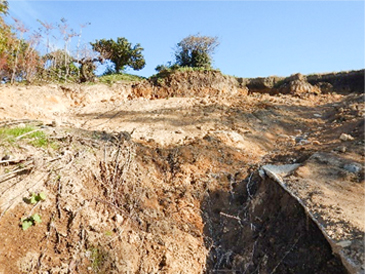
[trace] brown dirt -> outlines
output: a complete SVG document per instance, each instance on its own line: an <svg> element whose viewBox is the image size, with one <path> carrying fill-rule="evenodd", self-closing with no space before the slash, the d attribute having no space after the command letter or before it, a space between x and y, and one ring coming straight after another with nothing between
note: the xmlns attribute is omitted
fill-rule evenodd
<svg viewBox="0 0 365 274"><path fill-rule="evenodd" d="M52 144L45 147L35 147L27 137L12 143L2 139L0 145L0 159L9 154L10 162L0 162L0 273L345 273L352 270L339 257L343 251L357 262L363 262L363 250L359 244L364 233L364 171L363 167L364 157L364 103L362 94L314 94L306 91L297 96L288 95L248 94L236 86L233 92L217 93L218 88L196 87L177 98L184 86L180 84L179 91L168 93L168 97L150 100L159 88L154 89L149 97L140 95L131 85L118 84L111 87L101 85L85 86L0 87L0 127L14 127L30 124L46 133ZM285 178L283 186L266 177L260 178L258 170L265 164L287 164L300 163L299 169ZM19 220L35 213L41 214L42 222L22 232ZM24 202L24 198L42 191L47 194L46 200L33 205ZM351 134L353 140L340 140L341 133ZM348 249L335 250L330 240ZM204 97L196 97L198 88L204 88ZM350 164L350 171L343 168L345 164ZM56 127L51 126L51 121L56 121ZM352 173L353 165L359 167ZM303 187L299 184L305 181L307 185Z"/></svg>

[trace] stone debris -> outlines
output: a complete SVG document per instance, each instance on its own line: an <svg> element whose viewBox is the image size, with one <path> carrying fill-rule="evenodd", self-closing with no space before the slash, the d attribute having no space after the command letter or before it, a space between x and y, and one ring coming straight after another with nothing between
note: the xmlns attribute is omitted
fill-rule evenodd
<svg viewBox="0 0 365 274"><path fill-rule="evenodd" d="M354 136L353 138L350 134L342 133L339 138L340 138L341 141L350 141L354 140Z"/></svg>
<svg viewBox="0 0 365 274"><path fill-rule="evenodd" d="M275 165L267 164L269 165L265 165L261 168L267 176L276 181L280 183L283 181L283 177L285 177L297 169L300 165L301 164L293 164L279 165ZM261 171L260 175L264 174Z"/></svg>
<svg viewBox="0 0 365 274"><path fill-rule="evenodd" d="M358 174L362 169L362 166L356 163L351 163L353 164L345 164L343 168L348 171L352 173Z"/></svg>

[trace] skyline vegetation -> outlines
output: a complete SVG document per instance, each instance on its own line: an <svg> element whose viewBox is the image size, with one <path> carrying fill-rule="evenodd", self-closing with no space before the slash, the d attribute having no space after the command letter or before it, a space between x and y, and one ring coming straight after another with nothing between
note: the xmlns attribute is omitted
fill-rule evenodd
<svg viewBox="0 0 365 274"><path fill-rule="evenodd" d="M138 42L134 45L124 37L119 37L115 40L111 39L102 39L81 45L82 31L91 23L81 24L78 33L70 26L64 17L54 24L38 19L40 25L38 29L33 31L25 27L20 20L13 18L14 24L6 23L5 18L8 14L9 5L8 1L1 1L0 8L0 82L7 83L24 82L28 83L37 82L74 82L78 83L95 81L96 77L95 73L102 65L109 64L101 75L108 75L125 73L127 68L139 71L147 64L143 54L144 49ZM215 47L219 44L217 37L212 37L196 35L190 35L177 43L175 53L176 59L174 65L169 67L170 70L187 67L211 69L212 55Z"/></svg>

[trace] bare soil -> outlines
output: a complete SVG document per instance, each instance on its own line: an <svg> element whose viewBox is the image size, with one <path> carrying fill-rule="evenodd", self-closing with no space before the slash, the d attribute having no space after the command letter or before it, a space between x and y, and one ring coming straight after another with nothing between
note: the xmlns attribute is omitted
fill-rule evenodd
<svg viewBox="0 0 365 274"><path fill-rule="evenodd" d="M47 134L49 145L36 147L27 136L14 142L0 139L0 236L0 273L363 273L364 255L363 243L364 227L364 93L339 94L335 93L269 94L249 93L243 88L234 87L230 94L229 83L210 91L203 86L202 96L197 96L198 89L182 94L163 91L157 96L139 93L142 88L125 84L85 86L0 86L0 126L4 128L31 125ZM281 165L299 163L297 171L282 177L282 184L258 172L266 164ZM22 231L20 219L37 213L41 216L42 222ZM45 192L48 198L35 204L25 203L31 194ZM343 133L350 135L349 139L339 138Z"/></svg>

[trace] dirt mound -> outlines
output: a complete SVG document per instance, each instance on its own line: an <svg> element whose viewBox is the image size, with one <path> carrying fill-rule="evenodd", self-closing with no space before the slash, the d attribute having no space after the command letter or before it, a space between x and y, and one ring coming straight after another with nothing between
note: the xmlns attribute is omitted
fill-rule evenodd
<svg viewBox="0 0 365 274"><path fill-rule="evenodd" d="M83 86L73 85L33 87L1 87L0 126L0 272L7 273L306 273L362 273L364 251L361 247L364 209L363 187L364 104L362 94L308 93L304 96L285 94L274 95L255 93L244 95L244 82L211 73L207 80L202 80L199 72L184 82L182 76L172 76L158 88L152 85L151 92L144 96L139 88L152 83ZM267 166L293 166L297 168L287 175L270 173ZM307 80L295 78L288 83ZM232 81L233 87L222 90ZM198 93L204 97L190 97Z"/></svg>
<svg viewBox="0 0 365 274"><path fill-rule="evenodd" d="M309 75L308 74L307 79L310 84L315 85L322 83L327 83L331 84L333 88L333 92L343 94L347 94L352 92L356 92L363 93L364 91L364 81L365 77L364 76L365 70L360 70L356 71L342 72L323 74L319 74Z"/></svg>
<svg viewBox="0 0 365 274"><path fill-rule="evenodd" d="M250 93L255 92L262 93L277 94L281 93L286 94L291 94L296 95L324 93L325 94L333 92L341 94L349 94L353 92L362 93L364 92L364 74L365 70L361 70L355 71L324 74L303 75L298 73L285 78L276 76L247 79L242 80Z"/></svg>
<svg viewBox="0 0 365 274"><path fill-rule="evenodd" d="M176 71L163 74L159 74L148 81L144 81L133 86L135 97L141 97L152 99L156 99L176 97L184 97L229 96L235 96L238 94L247 94L247 88L241 85L239 81L235 77L224 75L218 71Z"/></svg>

